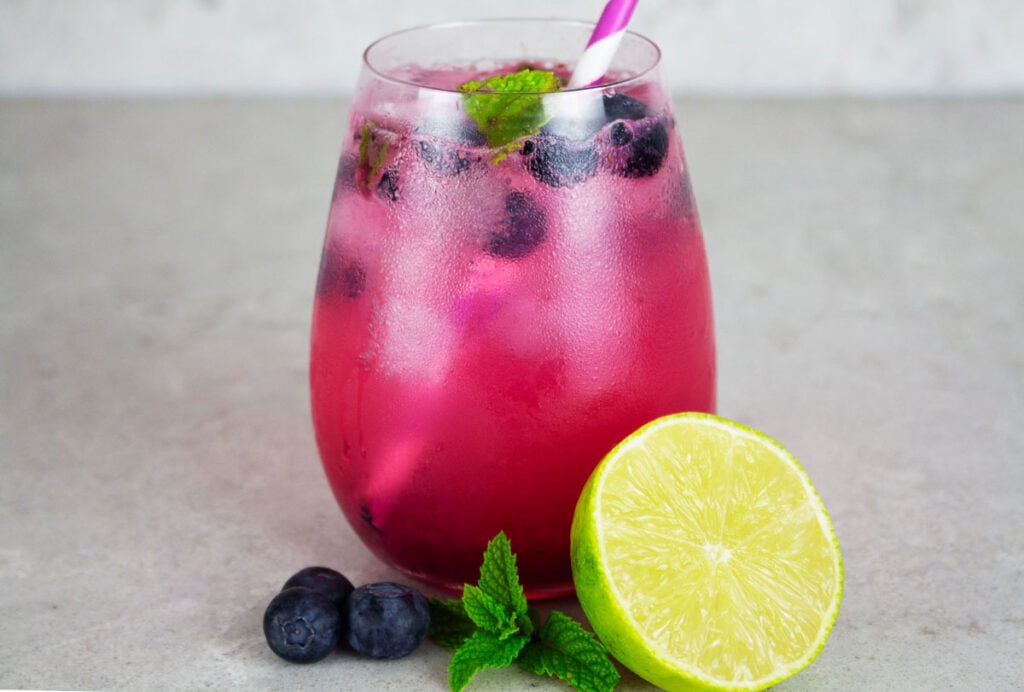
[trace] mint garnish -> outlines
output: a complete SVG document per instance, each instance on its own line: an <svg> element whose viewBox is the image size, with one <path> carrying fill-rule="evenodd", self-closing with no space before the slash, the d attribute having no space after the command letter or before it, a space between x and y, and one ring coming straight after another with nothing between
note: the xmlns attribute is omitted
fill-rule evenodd
<svg viewBox="0 0 1024 692"><path fill-rule="evenodd" d="M489 668L501 668L517 662L525 669L536 674L556 676L581 692L610 692L619 681L619 673L608 657L605 647L576 621L559 611L553 611L541 626L539 612L529 607L518 578L516 559L507 536L502 531L487 544L478 585L465 585L462 599L430 599L431 616L430 637L443 646L456 652L448 665L452 692L462 691L479 671Z"/></svg>
<svg viewBox="0 0 1024 692"><path fill-rule="evenodd" d="M449 664L449 682L452 692L461 692L478 672L487 668L499 668L507 666L514 662L529 641L529 637L522 635L512 635L503 638L490 632L478 630L458 648Z"/></svg>
<svg viewBox="0 0 1024 692"><path fill-rule="evenodd" d="M473 634L477 631L477 627L467 614L461 600L444 600L433 598L429 600L431 619L429 635L437 643L450 650L454 650L458 648Z"/></svg>
<svg viewBox="0 0 1024 692"><path fill-rule="evenodd" d="M546 120L542 97L543 93L557 91L560 87L560 81L553 72L525 68L515 73L494 76L481 80L469 80L457 88L465 94L464 107L467 114L473 119L491 147L495 148L506 147L519 138L537 133Z"/></svg>
<svg viewBox="0 0 1024 692"><path fill-rule="evenodd" d="M619 680L619 674L608 658L605 648L582 625L560 611L553 611L534 639L529 642L518 659L519 665L533 673L559 677L578 690L612 690Z"/></svg>
<svg viewBox="0 0 1024 692"><path fill-rule="evenodd" d="M379 124L371 120L365 120L361 126L356 173L356 180L357 188L365 194L369 194L373 187L378 183L389 154L390 144L389 139L380 128Z"/></svg>

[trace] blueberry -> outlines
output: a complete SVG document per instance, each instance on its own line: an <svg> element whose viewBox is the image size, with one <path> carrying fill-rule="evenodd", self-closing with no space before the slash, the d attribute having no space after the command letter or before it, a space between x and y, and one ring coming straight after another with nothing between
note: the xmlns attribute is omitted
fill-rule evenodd
<svg viewBox="0 0 1024 692"><path fill-rule="evenodd" d="M366 271L362 264L356 260L348 260L340 255L337 250L332 249L329 245L325 245L321 256L321 260L316 291L319 296L329 299L338 296L349 299L355 299L365 290L366 282Z"/></svg>
<svg viewBox="0 0 1024 692"><path fill-rule="evenodd" d="M360 519L373 529L378 532L381 530L375 525L372 511L367 504L362 504L360 507Z"/></svg>
<svg viewBox="0 0 1024 692"><path fill-rule="evenodd" d="M502 258L515 259L527 256L544 240L546 233L546 216L543 210L536 202L522 191L512 191L505 198L505 215L498 228L489 235L484 246L486 252Z"/></svg>
<svg viewBox="0 0 1024 692"><path fill-rule="evenodd" d="M388 202L397 202L400 196L399 189L399 174L396 168L387 168L381 175L381 177L376 187L376 193L382 199Z"/></svg>
<svg viewBox="0 0 1024 692"><path fill-rule="evenodd" d="M669 136L664 123L659 119L649 118L641 121L635 121L627 125L624 121L616 122L611 128L609 134L610 149L601 160L601 164L617 175L627 178L639 178L652 176L660 169L669 148Z"/></svg>
<svg viewBox="0 0 1024 692"><path fill-rule="evenodd" d="M575 141L562 137L541 135L528 140L524 144L521 151L526 161L526 167L536 180L552 187L569 187L585 181L594 175L597 168L599 156L592 143L587 141Z"/></svg>
<svg viewBox="0 0 1024 692"><path fill-rule="evenodd" d="M341 270L340 282L342 287L343 294L348 298L353 299L357 297L365 290L366 278L366 272L362 265L356 261L351 261L344 266Z"/></svg>
<svg viewBox="0 0 1024 692"><path fill-rule="evenodd" d="M442 140L423 138L416 141L416 151L420 159L427 167L440 174L447 176L454 176L468 169L471 163L471 158L464 150L451 146Z"/></svg>
<svg viewBox="0 0 1024 692"><path fill-rule="evenodd" d="M348 600L347 608L348 644L358 653L375 658L397 658L407 655L417 648L427 634L430 621L429 608L425 597L417 590L407 586L388 582L382 582L360 586L354 590Z"/></svg>
<svg viewBox="0 0 1024 692"><path fill-rule="evenodd" d="M343 610L347 599L354 589L353 584L344 575L328 567L312 566L303 569L291 576L283 585L282 590L294 587L306 587L319 592L330 599L338 609L340 614Z"/></svg>
<svg viewBox="0 0 1024 692"><path fill-rule="evenodd" d="M613 95L605 95L603 98L606 122L610 122L621 119L634 120L642 119L648 116L649 112L646 106L641 102L636 99L621 93L617 93Z"/></svg>
<svg viewBox="0 0 1024 692"><path fill-rule="evenodd" d="M617 122L611 127L610 134L610 139L613 145L618 146L623 146L631 141L633 137L633 133L625 123L621 122Z"/></svg>
<svg viewBox="0 0 1024 692"><path fill-rule="evenodd" d="M321 660L337 647L341 631L341 614L329 598L321 593L310 588L295 586L282 591L273 598L265 611L263 623L264 634L271 649L279 656L288 661L298 663L309 663Z"/></svg>

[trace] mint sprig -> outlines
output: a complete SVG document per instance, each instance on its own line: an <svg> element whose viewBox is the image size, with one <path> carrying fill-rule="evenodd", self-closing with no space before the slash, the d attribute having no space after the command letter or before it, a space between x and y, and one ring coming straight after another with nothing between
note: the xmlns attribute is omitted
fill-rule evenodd
<svg viewBox="0 0 1024 692"><path fill-rule="evenodd" d="M477 626L469 617L461 600L432 598L429 603L431 618L429 635L435 642L450 650L456 650L471 636L478 630Z"/></svg>
<svg viewBox="0 0 1024 692"><path fill-rule="evenodd" d="M389 157L391 141L386 132L377 122L367 119L361 125L356 172L356 180L357 188L365 195L369 195L378 183Z"/></svg>
<svg viewBox="0 0 1024 692"><path fill-rule="evenodd" d="M508 666L515 661L529 641L529 637L517 634L503 638L487 631L480 630L476 632L457 649L449 665L449 684L453 692L459 692L465 688L477 673L487 668L499 668Z"/></svg>
<svg viewBox="0 0 1024 692"><path fill-rule="evenodd" d="M505 532L501 532L487 544L478 585L465 585L462 599L430 599L431 616L430 637L443 646L455 652L449 664L449 683L453 692L461 692L478 673L488 668L501 668L516 662L530 672L558 677L581 692L610 692L619 681L619 674L603 645L577 622L560 611L552 611L542 626L538 611L528 605L519 581L515 556Z"/></svg>
<svg viewBox="0 0 1024 692"><path fill-rule="evenodd" d="M558 677L579 690L613 690L619 679L618 671L608 658L604 646L597 642L592 634L570 617L559 611L553 611L537 635L524 649L518 660L522 667L534 673Z"/></svg>
<svg viewBox="0 0 1024 692"><path fill-rule="evenodd" d="M458 90L464 93L464 110L474 120L491 148L506 148L519 138L539 133L540 128L550 117L546 115L542 99L544 93L557 91L562 83L553 72L525 68L514 73L493 76L482 80L470 80L459 86Z"/></svg>

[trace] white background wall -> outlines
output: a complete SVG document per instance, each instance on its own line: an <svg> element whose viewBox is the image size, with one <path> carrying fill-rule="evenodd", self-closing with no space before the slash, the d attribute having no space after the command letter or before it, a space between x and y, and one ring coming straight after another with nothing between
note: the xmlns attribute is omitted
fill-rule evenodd
<svg viewBox="0 0 1024 692"><path fill-rule="evenodd" d="M42 94L338 93L352 90L363 46L375 38L395 29L432 21L501 16L558 16L596 20L604 0L113 0L0 0L0 94ZM632 27L656 40L664 50L667 75L678 92L760 94L927 94L954 95L1024 93L1024 0L640 0Z"/></svg>

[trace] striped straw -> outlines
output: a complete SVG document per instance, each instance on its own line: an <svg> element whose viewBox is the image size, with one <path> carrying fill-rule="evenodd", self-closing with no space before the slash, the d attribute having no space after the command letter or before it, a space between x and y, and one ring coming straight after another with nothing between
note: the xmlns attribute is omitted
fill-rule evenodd
<svg viewBox="0 0 1024 692"><path fill-rule="evenodd" d="M590 86L599 83L611 64L638 0L609 0L605 7L573 74L568 85L570 89Z"/></svg>

